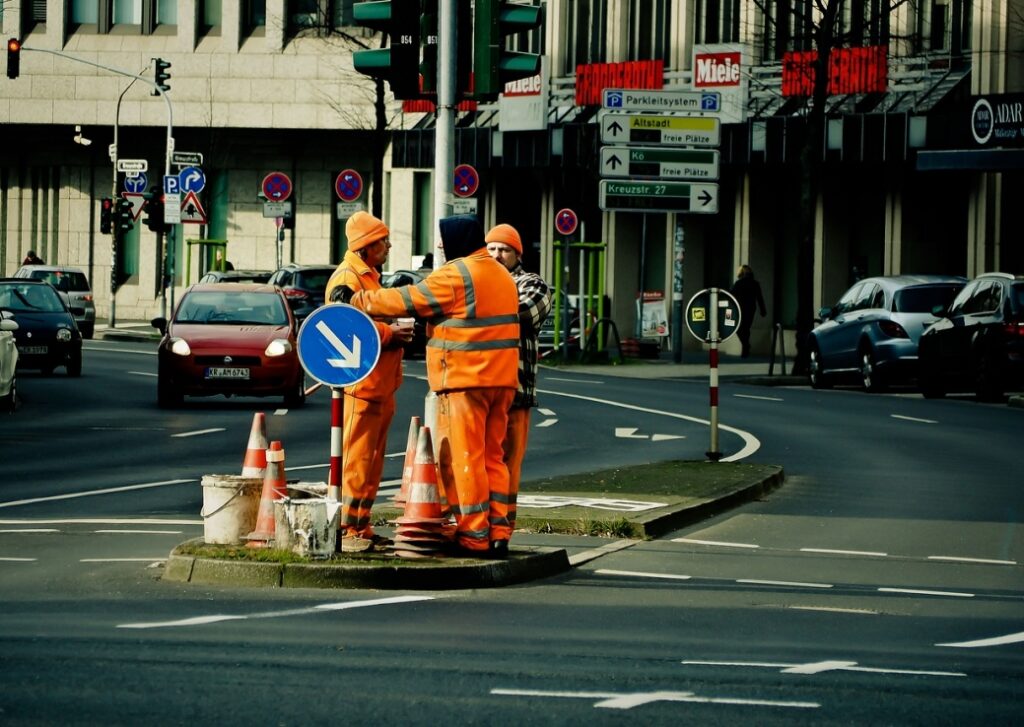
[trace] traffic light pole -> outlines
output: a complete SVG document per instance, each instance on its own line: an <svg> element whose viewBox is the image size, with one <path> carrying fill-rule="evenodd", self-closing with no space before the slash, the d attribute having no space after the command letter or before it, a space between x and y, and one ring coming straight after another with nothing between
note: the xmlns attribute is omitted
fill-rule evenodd
<svg viewBox="0 0 1024 727"><path fill-rule="evenodd" d="M435 241L440 242L440 219L451 215L453 208L451 200L455 164L454 133L456 113L456 84L457 32L471 33L472 28L457 28L457 0L439 0L437 83L437 116L435 130L434 201L434 219ZM443 248L439 246L434 251L434 263L435 269L445 263Z"/></svg>

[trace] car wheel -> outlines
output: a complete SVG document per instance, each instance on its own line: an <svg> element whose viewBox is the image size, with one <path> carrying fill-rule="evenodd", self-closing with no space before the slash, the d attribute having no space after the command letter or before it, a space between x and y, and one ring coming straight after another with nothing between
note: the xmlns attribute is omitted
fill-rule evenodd
<svg viewBox="0 0 1024 727"><path fill-rule="evenodd" d="M866 391L873 392L878 392L883 391L886 387L882 376L875 365L872 349L868 348L861 351L860 358L860 370L863 386Z"/></svg>
<svg viewBox="0 0 1024 727"><path fill-rule="evenodd" d="M288 408L301 408L305 403L306 398L305 391L305 375L299 377L297 387L293 387L291 391L285 393L284 398L284 405Z"/></svg>
<svg viewBox="0 0 1024 727"><path fill-rule="evenodd" d="M13 413L15 411L17 404L17 380L15 375L11 381L10 390L8 394L0 399L0 411L4 411Z"/></svg>
<svg viewBox="0 0 1024 727"><path fill-rule="evenodd" d="M183 395L176 388L163 378L158 378L157 393L157 403L160 408L174 408L182 405L183 401Z"/></svg>
<svg viewBox="0 0 1024 727"><path fill-rule="evenodd" d="M831 383L827 376L823 371L820 351L816 343L812 343L809 354L808 377L812 388L819 389L826 389L831 388Z"/></svg>
<svg viewBox="0 0 1024 727"><path fill-rule="evenodd" d="M80 377L82 372L82 353L80 350L73 354L65 365L66 372L69 377Z"/></svg>

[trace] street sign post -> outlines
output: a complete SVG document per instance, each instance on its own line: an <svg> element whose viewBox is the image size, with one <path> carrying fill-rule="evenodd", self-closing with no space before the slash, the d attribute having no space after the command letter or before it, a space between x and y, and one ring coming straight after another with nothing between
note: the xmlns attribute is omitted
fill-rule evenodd
<svg viewBox="0 0 1024 727"><path fill-rule="evenodd" d="M292 213L292 205L291 201L279 202L270 202L268 201L263 203L262 210L262 217L272 219L290 217Z"/></svg>
<svg viewBox="0 0 1024 727"><path fill-rule="evenodd" d="M645 147L609 146L601 148L601 177L644 177L674 179L717 180L719 176L720 153L716 150Z"/></svg>
<svg viewBox="0 0 1024 727"><path fill-rule="evenodd" d="M661 114L649 114L615 113L605 113L601 118L601 143L659 144L673 146L718 146L720 142L720 119L715 116L673 116Z"/></svg>
<svg viewBox="0 0 1024 727"><path fill-rule="evenodd" d="M181 196L180 192L174 192L172 193L165 193L164 198L164 224L181 224Z"/></svg>
<svg viewBox="0 0 1024 727"><path fill-rule="evenodd" d="M603 211L673 212L706 213L718 213L718 184L652 181L629 181L602 180L599 184L599 206Z"/></svg>
<svg viewBox="0 0 1024 727"><path fill-rule="evenodd" d="M603 89L603 106L607 109L639 111L648 111L669 112L674 111L697 112L718 112L721 108L721 95L717 92L668 90L628 89Z"/></svg>
<svg viewBox="0 0 1024 727"><path fill-rule="evenodd" d="M314 310L304 321L299 331L297 343L300 361L308 374L316 380L330 387L343 387L359 382L371 373L378 361L381 349L380 338L374 323L366 314L350 305L339 303L331 303Z"/></svg>

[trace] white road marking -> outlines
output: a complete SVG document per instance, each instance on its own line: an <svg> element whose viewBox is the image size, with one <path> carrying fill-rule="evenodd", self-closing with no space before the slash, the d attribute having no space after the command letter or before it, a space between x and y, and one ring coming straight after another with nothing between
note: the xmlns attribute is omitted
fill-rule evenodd
<svg viewBox="0 0 1024 727"><path fill-rule="evenodd" d="M196 483L198 480L188 479L176 479L142 484L72 493L4 502L0 502L0 508L5 508L50 501L70 499L146 489L189 483Z"/></svg>
<svg viewBox="0 0 1024 727"><path fill-rule="evenodd" d="M983 564L1006 565L1012 566L1017 565L1017 561L1007 560L988 559L948 556L928 556L929 560L953 562L976 563Z"/></svg>
<svg viewBox="0 0 1024 727"><path fill-rule="evenodd" d="M738 398L742 398L758 400L769 401L784 401L784 399L779 397L762 396L745 394L733 394L734 397Z"/></svg>
<svg viewBox="0 0 1024 727"><path fill-rule="evenodd" d="M365 607L396 604L422 601L435 600L436 596L400 596L368 600L321 604L313 607L292 609L280 611L249 614L225 614L202 616L163 622L149 622L120 624L116 628L141 629L191 626L213 623L230 620L241 620L283 617Z"/></svg>
<svg viewBox="0 0 1024 727"><path fill-rule="evenodd" d="M937 424L939 421L933 420L920 418L901 415L892 414L891 417L897 419L921 423L932 424Z"/></svg>
<svg viewBox="0 0 1024 727"><path fill-rule="evenodd" d="M556 413L552 410L545 408L538 408L537 411L544 416L551 417L556 416Z"/></svg>
<svg viewBox="0 0 1024 727"><path fill-rule="evenodd" d="M795 610L817 611L864 615L879 615L878 611L867 609L858 609L850 608L830 607L810 606L791 605L783 607Z"/></svg>
<svg viewBox="0 0 1024 727"><path fill-rule="evenodd" d="M71 519L66 518L62 519L41 519L37 520L21 519L14 519L0 520L0 525L39 524L61 524L65 525L82 524L96 525L101 524L111 525L116 524L161 525L203 525L203 520L158 519L150 518L133 519L125 518L79 518Z"/></svg>
<svg viewBox="0 0 1024 727"><path fill-rule="evenodd" d="M688 575L678 575L647 572L639 572L608 569L599 569L594 572L603 575L608 575L632 577L638 577L673 580L690 580L693 578Z"/></svg>
<svg viewBox="0 0 1024 727"><path fill-rule="evenodd" d="M171 435L172 438L184 438L225 431L225 428L210 428L208 429L198 430Z"/></svg>
<svg viewBox="0 0 1024 727"><path fill-rule="evenodd" d="M966 673L937 671L908 670L877 668L857 666L857 662L847 661L826 661L803 664L793 663L749 662L684 660L680 663L685 665L706 666L746 667L780 669L779 673L798 674L815 674L830 671L848 671L905 675L914 676L936 676L965 677Z"/></svg>
<svg viewBox="0 0 1024 727"><path fill-rule="evenodd" d="M99 529L94 531L95 533L102 534L180 534L183 532L179 530L136 530L114 529Z"/></svg>
<svg viewBox="0 0 1024 727"><path fill-rule="evenodd" d="M273 416L282 416L287 415L287 414L289 410L285 408L280 408L282 409L277 409L273 412Z"/></svg>
<svg viewBox="0 0 1024 727"><path fill-rule="evenodd" d="M597 708L619 709L624 710L659 701L713 704L725 704L745 706L761 706L799 708L818 708L821 704L813 702L793 702L732 698L701 697L692 692L674 692L666 691L630 693L549 691L494 688L490 691L491 695L582 699L597 700L593 706Z"/></svg>
<svg viewBox="0 0 1024 727"><path fill-rule="evenodd" d="M788 586L793 587L818 588L825 589L834 588L833 584L805 582L777 581L771 580L749 579L737 579L736 582L745 584L758 585Z"/></svg>
<svg viewBox="0 0 1024 727"><path fill-rule="evenodd" d="M591 384L603 385L605 383L603 381L595 380L583 380L563 378L553 377L545 377L544 380L547 381L559 381L572 383Z"/></svg>
<svg viewBox="0 0 1024 727"><path fill-rule="evenodd" d="M576 554L569 557L569 561L571 566L575 567L595 559L609 553L631 547L642 541L630 540L616 540L594 549L590 549Z"/></svg>
<svg viewBox="0 0 1024 727"><path fill-rule="evenodd" d="M313 469L317 469L329 467L329 463L322 463L324 464L319 464L285 467L286 471L296 471ZM401 454L404 456L404 453Z"/></svg>
<svg viewBox="0 0 1024 727"><path fill-rule="evenodd" d="M887 587L881 587L877 589L879 592L896 593L900 593L914 595L924 595L950 597L971 598L975 597L975 594L963 592L951 592L916 589L893 588Z"/></svg>
<svg viewBox="0 0 1024 727"><path fill-rule="evenodd" d="M938 643L934 646L946 647L965 648L974 648L1005 645L1008 644L1024 642L1024 632L1020 632L1012 634L970 641L946 643Z"/></svg>
<svg viewBox="0 0 1024 727"><path fill-rule="evenodd" d="M827 554L851 555L877 557L885 557L889 554L882 552L877 552L835 549L813 548L801 548L800 552Z"/></svg>
<svg viewBox="0 0 1024 727"><path fill-rule="evenodd" d="M654 434L651 437L652 442L666 441L673 440L682 439L686 436L682 435Z"/></svg>
<svg viewBox="0 0 1024 727"><path fill-rule="evenodd" d="M539 393L597 403L619 408L647 413L684 420L703 425L710 426L710 421L676 413L591 397L580 395L548 390L538 389ZM739 451L720 460L728 462L742 460L754 454L760 449L761 443L756 437L748 432L719 423L719 430L736 434L743 442L743 446Z"/></svg>
<svg viewBox="0 0 1024 727"><path fill-rule="evenodd" d="M149 377L157 378L159 374L150 372L129 371L126 373L133 375Z"/></svg>
<svg viewBox="0 0 1024 727"><path fill-rule="evenodd" d="M637 435L638 428L634 427L615 427L615 436L618 438L643 439L648 439L647 435Z"/></svg>
<svg viewBox="0 0 1024 727"><path fill-rule="evenodd" d="M158 556L154 557L114 558L83 558L78 562L87 563L103 563L126 562L162 562L167 560L167 556Z"/></svg>
<svg viewBox="0 0 1024 727"><path fill-rule="evenodd" d="M753 544L716 541L693 539L689 538L676 538L671 541L676 542L692 544L738 548L755 549L759 549L760 545Z"/></svg>
<svg viewBox="0 0 1024 727"><path fill-rule="evenodd" d="M549 418L551 419L546 419L540 422L535 426L538 428L542 428L552 426L559 421L557 418Z"/></svg>
<svg viewBox="0 0 1024 727"><path fill-rule="evenodd" d="M14 557L0 557L0 562L33 562L37 560L36 558Z"/></svg>
<svg viewBox="0 0 1024 727"><path fill-rule="evenodd" d="M0 533L16 534L19 533L49 533L60 532L60 529L50 528L27 528L23 529L6 529L0 530Z"/></svg>

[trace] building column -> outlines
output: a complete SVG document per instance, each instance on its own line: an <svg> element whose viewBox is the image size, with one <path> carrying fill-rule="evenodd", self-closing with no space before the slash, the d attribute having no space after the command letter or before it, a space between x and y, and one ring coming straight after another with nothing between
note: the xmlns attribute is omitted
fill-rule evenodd
<svg viewBox="0 0 1024 727"><path fill-rule="evenodd" d="M885 204L885 236L883 242L883 275L895 275L902 272L902 197L894 191L890 190L886 195Z"/></svg>

